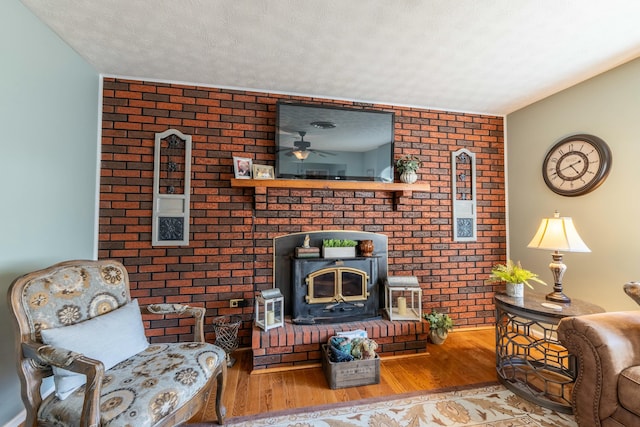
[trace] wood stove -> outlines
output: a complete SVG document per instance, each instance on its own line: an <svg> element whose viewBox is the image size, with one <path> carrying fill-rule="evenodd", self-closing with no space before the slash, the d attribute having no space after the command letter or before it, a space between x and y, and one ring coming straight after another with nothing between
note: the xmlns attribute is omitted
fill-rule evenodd
<svg viewBox="0 0 640 427"><path fill-rule="evenodd" d="M284 235L274 239L274 287L279 287L285 299L285 314L290 315L293 322L300 324L325 323L339 323L380 318L382 284L387 276L387 236L375 233L354 231L316 231ZM369 257L359 256L341 259L323 258L295 258L295 248L301 246L308 234L311 246L321 247L323 239L333 239L372 240L374 245L373 255Z"/></svg>

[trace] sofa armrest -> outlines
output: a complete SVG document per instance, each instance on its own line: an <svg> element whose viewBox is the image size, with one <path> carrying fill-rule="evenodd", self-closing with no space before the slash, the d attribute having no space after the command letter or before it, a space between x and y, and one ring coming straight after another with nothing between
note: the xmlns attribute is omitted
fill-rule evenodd
<svg viewBox="0 0 640 427"><path fill-rule="evenodd" d="M578 424L600 426L600 421L610 416L619 406L617 395L617 384L620 373L626 368L640 364L640 311L629 311L592 314L562 319L558 327L558 338L569 351L578 358L578 376L572 395L572 403Z"/></svg>
<svg viewBox="0 0 640 427"><path fill-rule="evenodd" d="M204 318L206 313L206 309L202 307L196 307L180 304L153 304L146 306L141 306L142 313L149 314L159 314L163 315L170 314L175 314L189 316L193 317L195 319L194 330L194 341L199 342L205 342L204 335Z"/></svg>
<svg viewBox="0 0 640 427"><path fill-rule="evenodd" d="M625 284L623 288L626 294L631 298L638 304L640 305L640 282L629 282Z"/></svg>

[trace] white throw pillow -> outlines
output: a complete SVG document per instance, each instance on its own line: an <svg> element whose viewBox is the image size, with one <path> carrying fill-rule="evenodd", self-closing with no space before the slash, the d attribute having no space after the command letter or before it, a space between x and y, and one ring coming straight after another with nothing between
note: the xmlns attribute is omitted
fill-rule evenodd
<svg viewBox="0 0 640 427"><path fill-rule="evenodd" d="M133 300L132 302L110 312L80 323L70 326L41 330L43 343L73 351L102 362L106 370L147 348L149 344L145 335L140 311L137 300ZM86 376L53 366L56 395L62 401L75 390L86 382Z"/></svg>

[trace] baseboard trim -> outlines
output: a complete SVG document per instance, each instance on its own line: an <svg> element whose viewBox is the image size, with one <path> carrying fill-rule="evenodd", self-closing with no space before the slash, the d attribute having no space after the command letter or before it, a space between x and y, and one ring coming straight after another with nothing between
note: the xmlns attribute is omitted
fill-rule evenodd
<svg viewBox="0 0 640 427"><path fill-rule="evenodd" d="M315 363L311 363L298 365L285 366L269 368L251 370L249 375L271 374L273 373L284 372L314 368L322 367L321 363L313 362Z"/></svg>
<svg viewBox="0 0 640 427"><path fill-rule="evenodd" d="M21 412L12 419L6 423L3 427L19 427L25 422L26 418L26 410L23 409Z"/></svg>

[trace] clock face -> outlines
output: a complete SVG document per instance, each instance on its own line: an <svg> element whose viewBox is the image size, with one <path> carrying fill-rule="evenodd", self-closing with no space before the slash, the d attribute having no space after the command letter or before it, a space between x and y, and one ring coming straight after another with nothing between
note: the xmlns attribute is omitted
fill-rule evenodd
<svg viewBox="0 0 640 427"><path fill-rule="evenodd" d="M542 171L545 182L550 189L558 194L566 196L576 196L588 193L598 187L608 175L612 160L610 149L602 139L592 135L581 134L568 137L558 142L550 149L545 158Z"/></svg>

